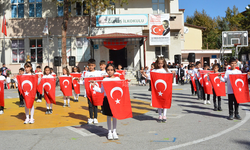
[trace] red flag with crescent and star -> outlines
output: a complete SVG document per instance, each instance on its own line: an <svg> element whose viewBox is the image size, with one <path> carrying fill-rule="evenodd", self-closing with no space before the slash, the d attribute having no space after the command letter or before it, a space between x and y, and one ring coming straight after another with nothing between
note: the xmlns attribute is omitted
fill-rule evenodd
<svg viewBox="0 0 250 150"><path fill-rule="evenodd" d="M158 35L162 35L164 30L165 30L163 26L161 25L153 25L151 28L151 34Z"/></svg>
<svg viewBox="0 0 250 150"><path fill-rule="evenodd" d="M204 92L207 94L213 94L212 88L212 84L211 83L208 79L208 74L206 73L201 73L201 74L203 81Z"/></svg>
<svg viewBox="0 0 250 150"><path fill-rule="evenodd" d="M172 97L172 86L173 74L171 73L161 73L151 72L150 74L151 78L151 82L152 100L152 106L158 108L169 108L171 107Z"/></svg>
<svg viewBox="0 0 250 150"><path fill-rule="evenodd" d="M132 112L130 97L129 91L128 82L127 80L124 80L120 81L103 81L102 83L107 96L108 101L114 118L121 119L131 118L133 117Z"/></svg>
<svg viewBox="0 0 250 150"><path fill-rule="evenodd" d="M200 77L199 78L197 77L200 83L202 86L203 88L203 79L204 78Z"/></svg>
<svg viewBox="0 0 250 150"><path fill-rule="evenodd" d="M88 78L84 78L85 86L86 91L88 99L89 99L94 106L102 106L103 104L104 93L99 93L93 90L93 87L92 87L90 82L88 82L92 80L96 80L96 81L95 85L99 87L100 89L101 87L101 80L103 80L103 77L90 77Z"/></svg>
<svg viewBox="0 0 250 150"><path fill-rule="evenodd" d="M74 90L76 94L80 94L80 83L79 85L77 80L74 80L75 78L79 78L80 79L82 74L80 73L72 73L70 74L73 78L73 81L72 80L73 84Z"/></svg>
<svg viewBox="0 0 250 150"><path fill-rule="evenodd" d="M121 80L125 80L125 70L117 70L116 72L120 73L120 76L119 76Z"/></svg>
<svg viewBox="0 0 250 150"><path fill-rule="evenodd" d="M44 97L46 101L48 104L52 103L56 104L55 97L55 89L56 81L54 77L50 77L52 78L42 78L40 83L42 87L44 90Z"/></svg>
<svg viewBox="0 0 250 150"><path fill-rule="evenodd" d="M230 74L229 76L232 88L236 99L238 103L245 103L250 102L249 95L248 78L247 74Z"/></svg>
<svg viewBox="0 0 250 150"><path fill-rule="evenodd" d="M72 78L67 76L64 76L59 78L60 82L60 86L61 90L62 91L64 96L72 96Z"/></svg>
<svg viewBox="0 0 250 150"><path fill-rule="evenodd" d="M226 96L225 83L226 82L221 82L218 76L218 74L221 74L224 79L224 77L225 73L211 73L210 75L209 73L209 78L215 92L216 96Z"/></svg>
<svg viewBox="0 0 250 150"><path fill-rule="evenodd" d="M4 80L0 80L0 106L4 107Z"/></svg>
<svg viewBox="0 0 250 150"><path fill-rule="evenodd" d="M195 80L194 76L189 76L191 77L191 81L195 92L196 90L197 92L196 83L195 85Z"/></svg>
<svg viewBox="0 0 250 150"><path fill-rule="evenodd" d="M22 90L19 92L21 92L23 96L25 101L26 107L30 109L31 108L32 108L36 95L38 82L38 77L35 75L18 75L17 77L19 86L18 87L20 86L19 90Z"/></svg>

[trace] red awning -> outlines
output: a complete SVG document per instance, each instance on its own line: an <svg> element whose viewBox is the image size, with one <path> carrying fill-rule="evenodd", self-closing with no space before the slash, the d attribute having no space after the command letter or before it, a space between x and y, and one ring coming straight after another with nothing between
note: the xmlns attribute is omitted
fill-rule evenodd
<svg viewBox="0 0 250 150"><path fill-rule="evenodd" d="M144 35L140 35L129 33L112 33L110 34L100 34L102 35L90 36L86 38L89 39L116 39L120 38L124 39L133 38L141 38L148 37Z"/></svg>

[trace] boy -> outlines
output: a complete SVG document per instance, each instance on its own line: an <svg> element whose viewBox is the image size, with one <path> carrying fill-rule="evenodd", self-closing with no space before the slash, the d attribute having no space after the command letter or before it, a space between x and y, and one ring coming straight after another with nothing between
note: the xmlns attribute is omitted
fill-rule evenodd
<svg viewBox="0 0 250 150"><path fill-rule="evenodd" d="M101 60L99 64L100 66L100 71L99 72L101 76L107 75L106 70L105 71L106 65L105 60Z"/></svg>
<svg viewBox="0 0 250 150"><path fill-rule="evenodd" d="M190 76L190 81L191 89L192 96L197 95L197 91L194 91L194 87L192 83L191 77ZM195 68L193 64L191 64L190 67L189 71L188 69L188 74L191 76L194 76L193 71L194 67Z"/></svg>
<svg viewBox="0 0 250 150"><path fill-rule="evenodd" d="M210 94L207 94L207 101L206 98L204 88L202 87L203 88L202 93L203 91L203 96L204 104L206 105L207 104L211 104L210 99ZM206 63L204 66L204 70L208 70L209 68L209 67Z"/></svg>
<svg viewBox="0 0 250 150"><path fill-rule="evenodd" d="M203 89L198 79L200 76L200 72L199 71L204 69L201 68L201 64L198 60L196 63L196 67L193 69L193 73L192 74L194 75L195 81L197 92L198 100L202 100L203 98L203 94L202 96L203 90Z"/></svg>
<svg viewBox="0 0 250 150"><path fill-rule="evenodd" d="M39 79L40 77L41 79L41 74L43 74L41 70L41 68L42 67L38 66L37 65L35 73L38 74L39 77L40 75ZM37 90L37 101L35 102L42 102L42 94L40 94Z"/></svg>
<svg viewBox="0 0 250 150"><path fill-rule="evenodd" d="M2 70L0 68L0 80L2 80L6 81L5 76L2 75ZM0 106L0 114L1 114L5 113L2 111L4 111L4 107L2 106ZM0 87L2 91L3 89L4 91L3 87Z"/></svg>
<svg viewBox="0 0 250 150"><path fill-rule="evenodd" d="M231 67L231 69L228 69L225 74L224 78L222 78L221 74L218 74L218 76L222 82L227 82L227 87L228 99L229 115L228 119L231 120L233 120L233 113L235 113L235 119L241 120L241 117L240 117L238 109L239 105L236 100L231 84L229 76L231 74L242 74L242 72L241 71L236 69L235 67L237 66L236 60L235 58L231 58L229 62ZM233 109L233 104L234 106L235 112Z"/></svg>
<svg viewBox="0 0 250 150"><path fill-rule="evenodd" d="M120 64L118 64L118 70L122 70L122 65Z"/></svg>
<svg viewBox="0 0 250 150"><path fill-rule="evenodd" d="M24 104L24 100L23 96L18 89L19 99L20 99L20 103L19 107L25 107ZM23 75L24 73L24 68L20 68L19 70L19 74L17 75ZM18 83L17 79L16 78L14 79L16 83Z"/></svg>
<svg viewBox="0 0 250 150"><path fill-rule="evenodd" d="M98 77L100 76L100 72L95 70L96 64L95 59L89 59L88 62L88 72L85 73L84 77ZM89 112L89 114L90 118L88 120L88 124L92 124L92 123L96 124L98 123L97 116L97 106L94 106L88 98ZM81 84L85 84L83 79L82 83L79 79L77 79L80 85ZM94 120L93 117L93 112L94 114ZM94 109L94 113L93 111Z"/></svg>

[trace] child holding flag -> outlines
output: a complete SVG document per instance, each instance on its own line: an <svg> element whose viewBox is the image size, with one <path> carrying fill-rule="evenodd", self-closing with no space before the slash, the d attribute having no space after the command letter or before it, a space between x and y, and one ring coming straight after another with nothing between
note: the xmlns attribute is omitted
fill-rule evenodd
<svg viewBox="0 0 250 150"><path fill-rule="evenodd" d="M107 98L106 92L104 90L103 83L101 87L102 88L97 87L93 81L91 84L91 86L95 87L92 89L100 93L104 93L104 98L103 102L102 113L107 116L108 135L108 140L117 140L118 138L117 132L116 131L117 123L117 119L113 117L113 116L112 112L110 108L109 102ZM108 75L108 77L104 78L103 82L104 81L119 81L120 79L119 77L115 77L114 75L115 71L115 66L112 64L108 64L106 67L106 71ZM113 118L113 132L112 134L111 127L111 120Z"/></svg>
<svg viewBox="0 0 250 150"><path fill-rule="evenodd" d="M74 101L77 102L78 102L78 99L80 94L76 94L76 92L74 88L74 84L72 84L72 89L74 89L74 95L73 93L74 97ZM79 67L77 66L76 66L72 68L72 73L80 73L81 72ZM79 86L79 85L80 84L76 85ZM73 83L73 82L72 81L72 83Z"/></svg>
<svg viewBox="0 0 250 150"><path fill-rule="evenodd" d="M215 90L214 92L214 87L213 89L213 99L214 107L214 111L218 111L216 110L221 111L222 111L221 104L221 96L216 96ZM218 64L214 64L212 70L213 68L214 73L218 73L219 68ZM216 101L216 97L218 98L218 108L217 106Z"/></svg>
<svg viewBox="0 0 250 150"><path fill-rule="evenodd" d="M63 70L63 75L60 76L62 77L71 77L71 76L67 67L64 67ZM66 103L66 98L68 102L68 107L70 107L70 96L66 95L63 96L64 102L63 108L64 106L65 108L67 104ZM60 82L60 86L63 86L61 84ZM72 88L71 91L72 93ZM62 91L62 88L61 89Z"/></svg>
<svg viewBox="0 0 250 150"><path fill-rule="evenodd" d="M3 98L2 100L4 101L4 94L2 95L1 93L4 93L4 83L6 81L5 77L1 75L2 74L2 70L0 69L0 81L2 82L2 86L0 86L0 93L1 95ZM4 112L4 106L1 106L0 104L0 114L3 114Z"/></svg>

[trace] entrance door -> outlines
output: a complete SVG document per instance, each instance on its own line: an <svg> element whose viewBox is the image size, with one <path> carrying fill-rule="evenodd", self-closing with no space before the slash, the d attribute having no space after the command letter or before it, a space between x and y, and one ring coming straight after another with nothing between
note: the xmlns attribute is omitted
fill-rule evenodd
<svg viewBox="0 0 250 150"><path fill-rule="evenodd" d="M205 66L205 64L209 66L210 66L210 57L203 57L203 63Z"/></svg>
<svg viewBox="0 0 250 150"><path fill-rule="evenodd" d="M118 64L121 64L123 68L126 67L127 67L127 48L124 48L120 50L109 50L109 59L111 62L112 60L114 64L117 68Z"/></svg>

